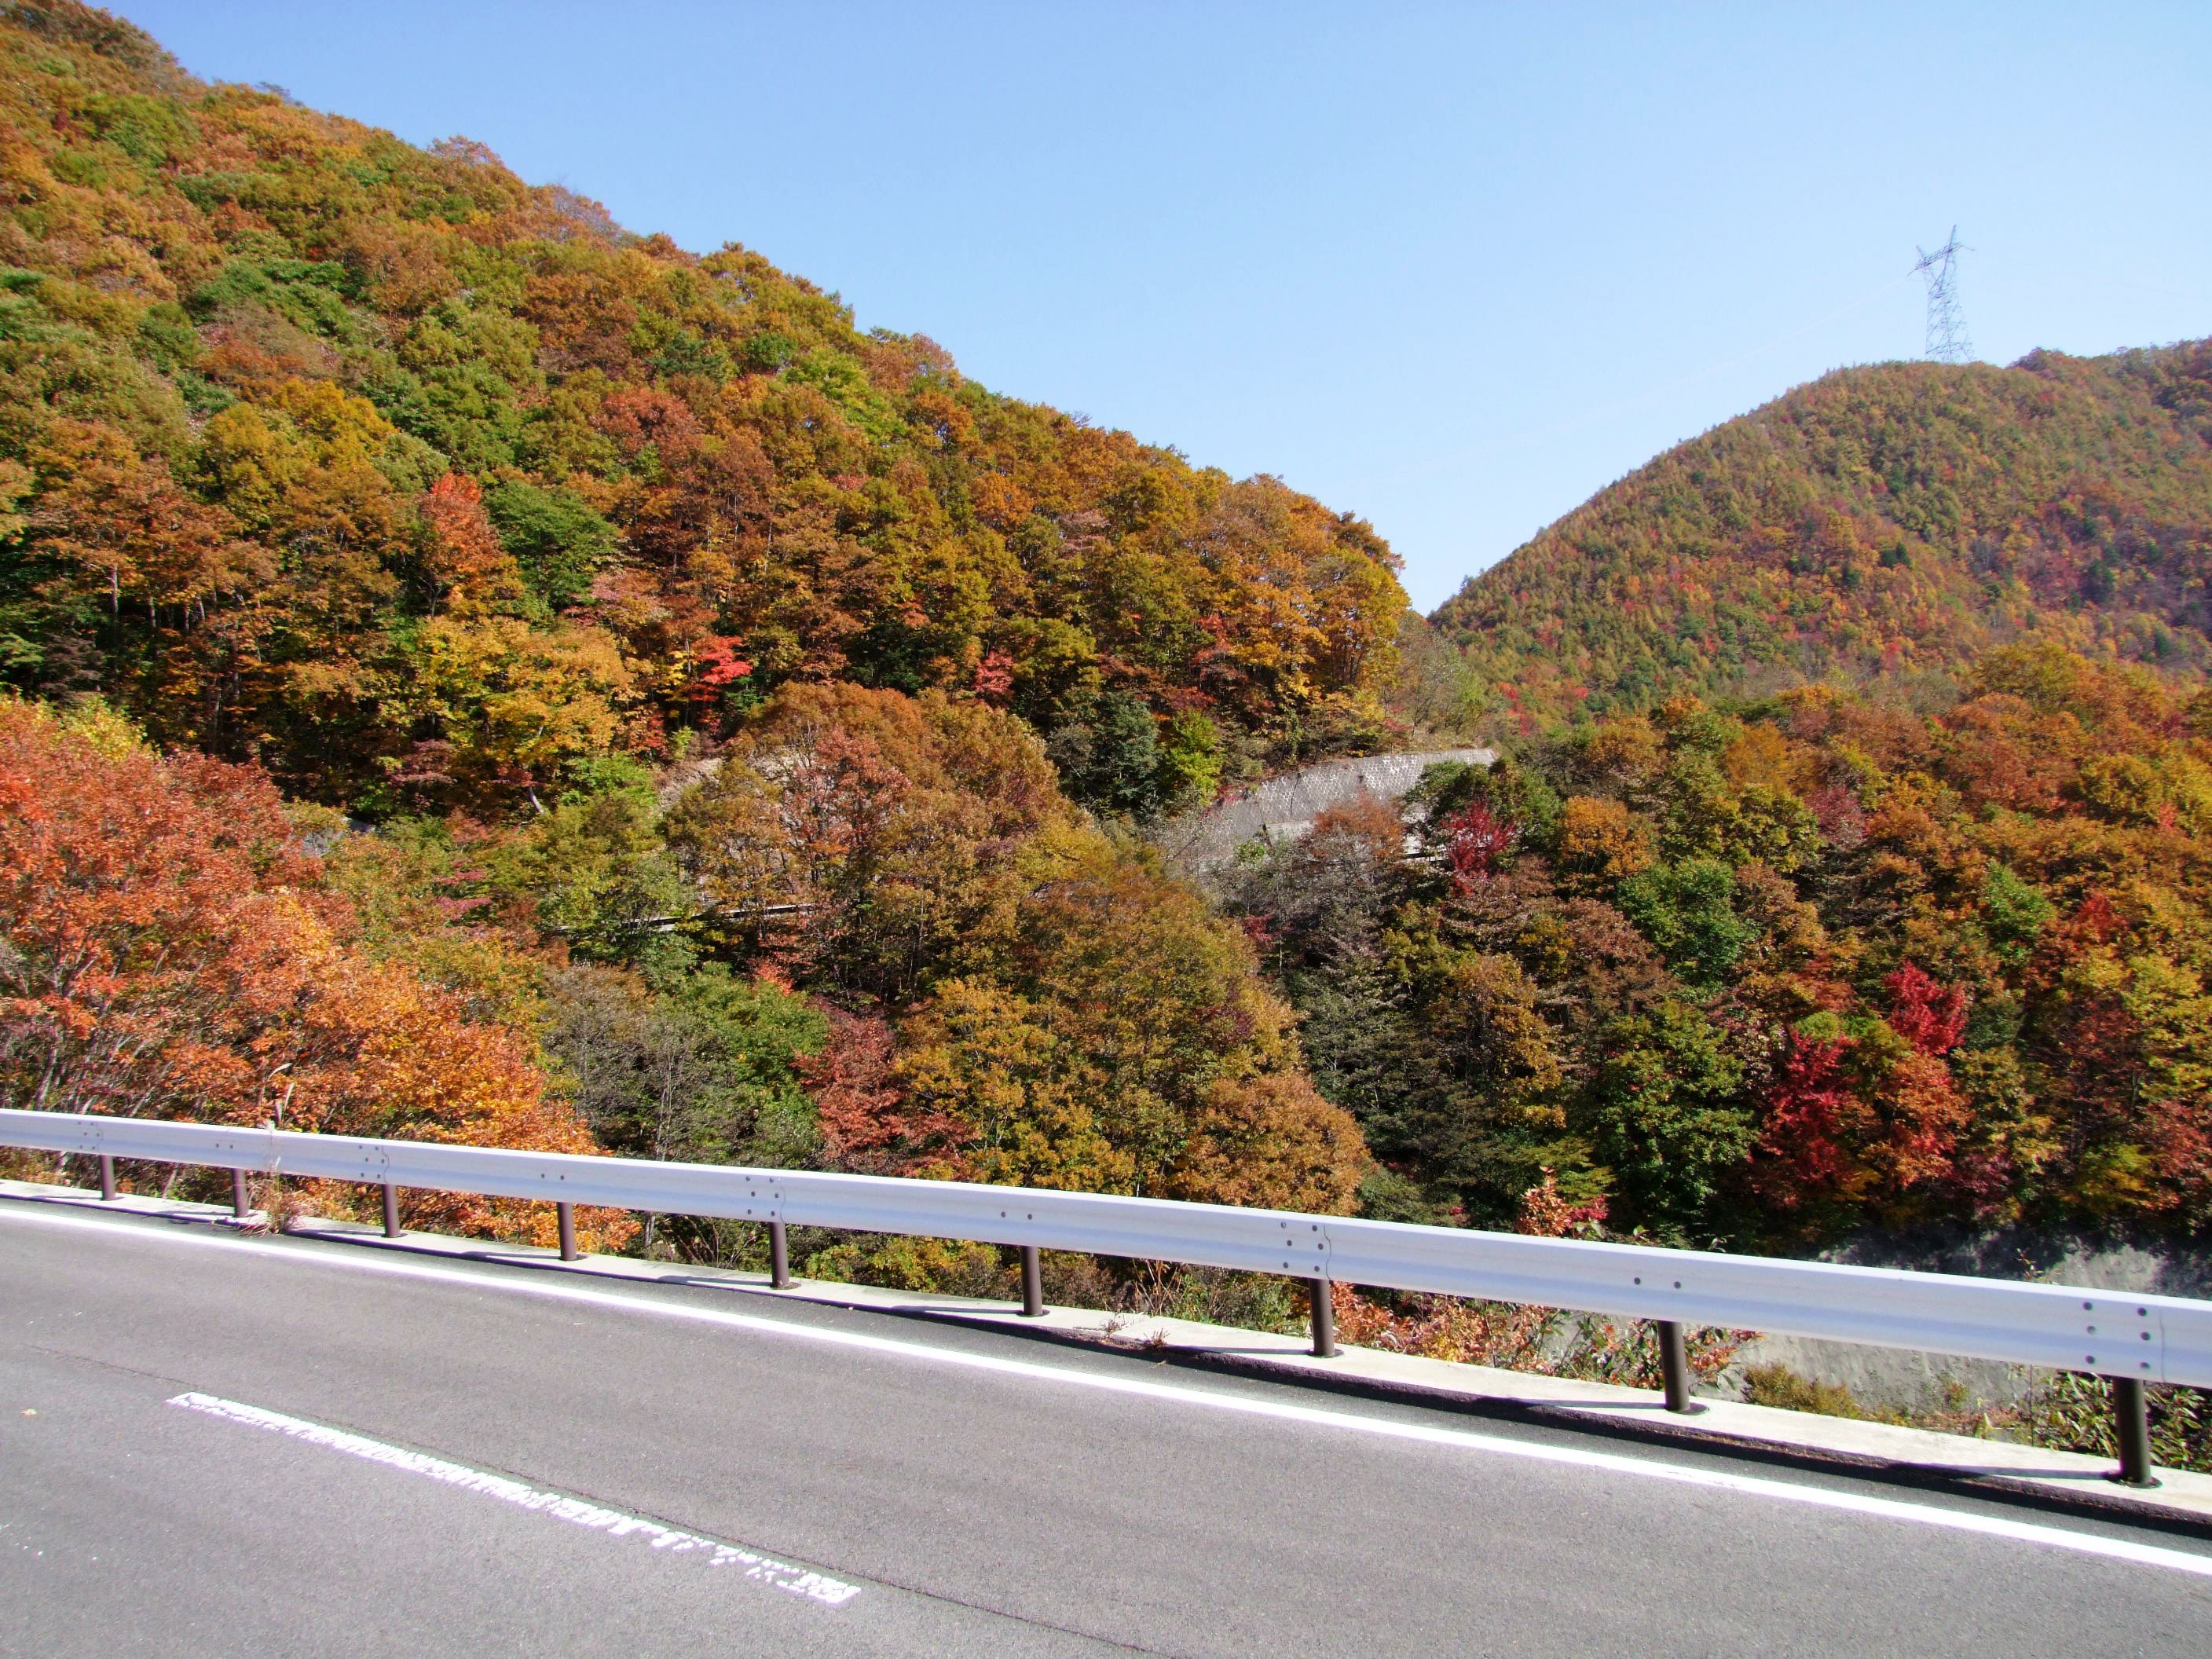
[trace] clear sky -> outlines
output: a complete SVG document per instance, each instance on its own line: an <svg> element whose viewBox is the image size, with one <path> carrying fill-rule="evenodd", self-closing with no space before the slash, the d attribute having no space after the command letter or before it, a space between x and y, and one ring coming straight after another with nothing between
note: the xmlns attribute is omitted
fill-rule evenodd
<svg viewBox="0 0 2212 1659"><path fill-rule="evenodd" d="M204 78L263 83L422 142L459 132L487 143L521 175L600 198L625 225L703 251L735 240L844 296L863 325L929 334L992 388L1074 410L1238 475L1265 471L1370 520L1404 556L1407 587L1423 609L1650 454L1838 364L1919 355L1923 301L1912 260L1960 225L1965 314L1980 356L2006 362L2039 345L2083 354L2212 333L2212 3L1788 6L1006 3L467 3L465 0L122 0L118 7Z"/></svg>

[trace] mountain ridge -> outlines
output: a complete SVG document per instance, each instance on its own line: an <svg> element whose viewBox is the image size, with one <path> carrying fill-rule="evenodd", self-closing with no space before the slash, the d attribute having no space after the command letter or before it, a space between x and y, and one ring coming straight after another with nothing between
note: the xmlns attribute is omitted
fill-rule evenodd
<svg viewBox="0 0 2212 1659"><path fill-rule="evenodd" d="M2039 350L2010 367L1903 362L1837 370L1656 456L1468 582L1429 618L1461 652L1478 692L1508 730L1652 707L1673 695L1757 695L1808 682L1949 674L1983 649L2034 635L2085 652L2195 672L2212 659L2212 616L2204 588L2212 556L2212 343L2201 341L2087 360Z"/></svg>

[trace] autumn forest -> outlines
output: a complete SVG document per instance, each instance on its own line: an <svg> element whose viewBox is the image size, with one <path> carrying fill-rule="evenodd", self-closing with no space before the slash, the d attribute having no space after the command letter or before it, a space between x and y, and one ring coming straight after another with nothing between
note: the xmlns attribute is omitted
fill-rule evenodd
<svg viewBox="0 0 2212 1659"><path fill-rule="evenodd" d="M738 244L696 255L456 138L423 149L268 91L195 81L134 27L66 0L0 9L0 1097L5 1104L1132 1193L1440 1223L1798 1252L1864 1232L2020 1225L2175 1236L2212 1223L2212 343L1996 366L1897 363L1838 372L1652 461L1420 618L1384 539L1358 515L978 386L931 339L860 329L840 299ZM1496 763L1435 765L1405 802L1357 797L1212 867L1178 864L1159 828L1316 759L1485 742ZM986 1247L822 1236L810 1272L946 1290L1002 1285L1007 1265ZM605 1212L582 1218L595 1247L738 1263L761 1248L744 1228ZM410 1224L544 1241L550 1218L520 1203L411 1194ZM1190 1310L1264 1322L1284 1290L1206 1279L1165 1291ZM1060 1262L1062 1295L1139 1295L1138 1268Z"/></svg>

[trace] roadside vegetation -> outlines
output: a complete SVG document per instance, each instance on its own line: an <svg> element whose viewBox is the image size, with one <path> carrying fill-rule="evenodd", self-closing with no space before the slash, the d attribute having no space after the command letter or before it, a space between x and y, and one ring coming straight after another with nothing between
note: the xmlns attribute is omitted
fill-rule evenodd
<svg viewBox="0 0 2212 1659"><path fill-rule="evenodd" d="M695 255L456 138L422 149L269 90L197 82L138 30L73 0L0 6L0 1090L7 1105L1127 1194L1635 1242L1802 1253L1857 1231L2039 1224L2176 1239L2212 1226L2212 361L2203 343L2097 361L1850 370L1661 458L1472 584L1428 626L1409 615L1389 545L1353 514L978 386L928 338L860 329L842 300L738 244ZM1306 760L1385 750L1425 731L1495 733L1498 765L1433 769L1407 803L1360 799L1199 881L1146 839L1158 822ZM1644 1383L1656 1373L1648 1328L1340 1287L1346 1338L1405 1352ZM1278 1281L1054 1258L1054 1299L1283 1328L1304 1314ZM1001 1295L1012 1265L985 1246L802 1237L804 1272ZM586 1212L586 1247L757 1265L756 1231L692 1219ZM408 1224L550 1243L542 1207L410 1193ZM2098 1431L2093 1388L2063 1384L2014 1425L2067 1444ZM2187 1391L2160 1398L2160 1446L2202 1462L2212 1415ZM1766 1374L1753 1397L1848 1412L1855 1401ZM125 1182L205 1196L199 1176L132 1169ZM332 1186L279 1198L348 1214L361 1194ZM1701 1375L1729 1367L1734 1336L1697 1339Z"/></svg>

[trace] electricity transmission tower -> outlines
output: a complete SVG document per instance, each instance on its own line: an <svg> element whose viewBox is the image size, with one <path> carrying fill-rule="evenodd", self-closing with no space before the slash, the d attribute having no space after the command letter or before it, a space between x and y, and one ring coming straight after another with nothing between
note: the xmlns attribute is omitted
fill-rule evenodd
<svg viewBox="0 0 2212 1659"><path fill-rule="evenodd" d="M1933 361L1957 363L1972 362L1973 355L1956 288L1956 259L1959 253L1972 250L1958 242L1954 226L1946 244L1932 252L1917 248L1921 256L1913 270L1927 278L1926 356Z"/></svg>

